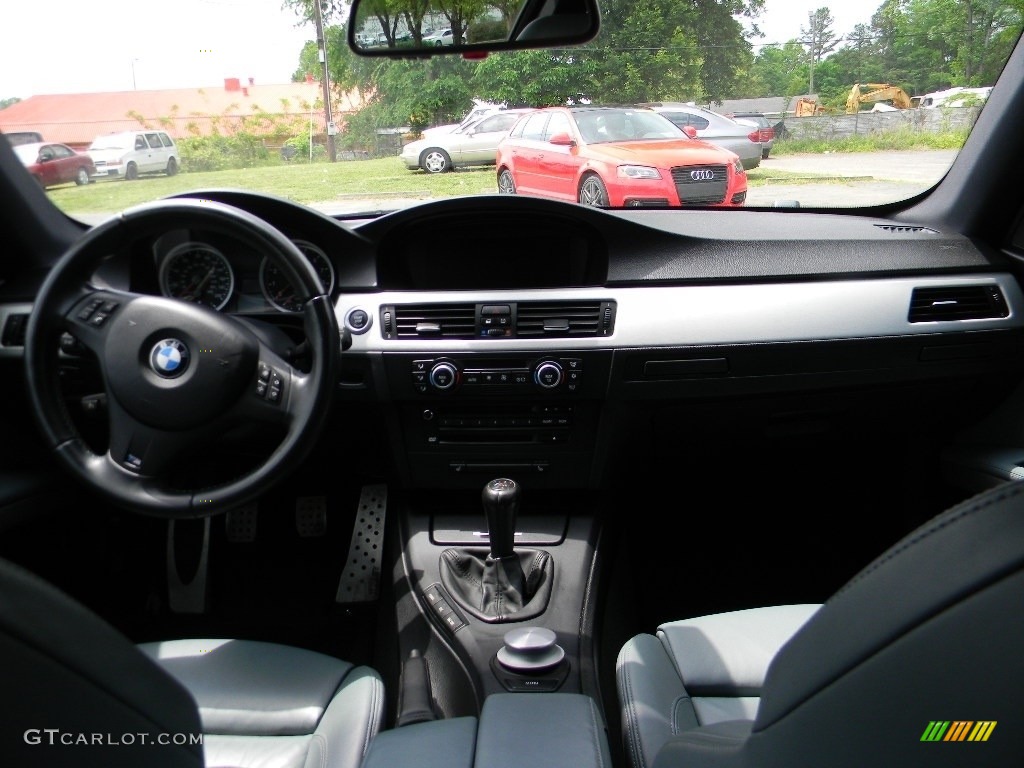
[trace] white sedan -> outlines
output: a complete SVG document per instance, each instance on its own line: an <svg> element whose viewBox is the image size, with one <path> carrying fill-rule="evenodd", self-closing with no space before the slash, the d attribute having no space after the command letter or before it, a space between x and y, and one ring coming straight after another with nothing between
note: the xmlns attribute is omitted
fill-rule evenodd
<svg viewBox="0 0 1024 768"><path fill-rule="evenodd" d="M505 137L522 114L532 111L531 109L508 109L463 125L451 132L413 141L403 147L400 156L407 168L411 170L421 169L429 173L440 173L452 170L456 167L494 164L498 143Z"/></svg>
<svg viewBox="0 0 1024 768"><path fill-rule="evenodd" d="M451 28L445 28L422 37L422 41L424 45L433 46L450 46L454 44L455 39ZM463 35L462 43L465 43L465 35Z"/></svg>

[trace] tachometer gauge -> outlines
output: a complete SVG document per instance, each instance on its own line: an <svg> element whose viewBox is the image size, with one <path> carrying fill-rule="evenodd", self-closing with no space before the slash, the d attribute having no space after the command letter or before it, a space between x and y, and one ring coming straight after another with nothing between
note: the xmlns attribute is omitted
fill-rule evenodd
<svg viewBox="0 0 1024 768"><path fill-rule="evenodd" d="M218 310L226 305L234 289L234 274L229 262L221 252L209 245L198 242L189 242L178 245L169 252L161 266L159 278L161 290L167 296L199 304L204 304Z"/></svg>
<svg viewBox="0 0 1024 768"><path fill-rule="evenodd" d="M297 290L288 280L278 265L264 258L260 272L260 283L265 296L271 304L282 311L297 312L302 308ZM294 243L311 262L318 276L323 292L328 294L333 290L335 278L333 266L324 252L313 244L303 240L295 240Z"/></svg>

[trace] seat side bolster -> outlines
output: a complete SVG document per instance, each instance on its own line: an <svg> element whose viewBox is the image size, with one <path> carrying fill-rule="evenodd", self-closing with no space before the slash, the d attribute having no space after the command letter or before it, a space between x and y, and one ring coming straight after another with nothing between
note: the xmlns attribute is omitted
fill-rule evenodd
<svg viewBox="0 0 1024 768"><path fill-rule="evenodd" d="M384 713L384 688L380 675L369 667L361 666L352 669L345 677L317 725L306 765L314 766L327 765L339 768L358 768L382 724Z"/></svg>
<svg viewBox="0 0 1024 768"><path fill-rule="evenodd" d="M698 617L664 624L659 627L658 636L676 667L678 675L692 696L759 696L770 663L779 651L820 608L816 603L756 608Z"/></svg>
<svg viewBox="0 0 1024 768"><path fill-rule="evenodd" d="M661 746L674 735L699 725L687 692L673 662L662 643L653 635L641 634L628 641L620 651L616 666L617 686L621 704L623 737L633 768L644 768L650 765Z"/></svg>

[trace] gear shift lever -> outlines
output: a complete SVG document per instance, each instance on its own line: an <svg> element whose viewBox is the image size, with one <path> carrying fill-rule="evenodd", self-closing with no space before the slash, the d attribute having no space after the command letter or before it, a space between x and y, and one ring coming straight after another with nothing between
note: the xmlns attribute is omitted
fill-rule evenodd
<svg viewBox="0 0 1024 768"><path fill-rule="evenodd" d="M514 535L519 502L519 488L515 481L507 478L498 478L487 483L482 492L482 499L489 533L490 555L491 559L501 559L514 555Z"/></svg>
<svg viewBox="0 0 1024 768"><path fill-rule="evenodd" d="M541 615L546 609L551 592L554 576L552 557L547 551L526 548L514 549L514 540L520 493L519 485L510 478L497 478L486 483L481 494L489 535L489 550L481 547L450 548L441 552L441 582L459 606L480 620L491 623L528 620Z"/></svg>

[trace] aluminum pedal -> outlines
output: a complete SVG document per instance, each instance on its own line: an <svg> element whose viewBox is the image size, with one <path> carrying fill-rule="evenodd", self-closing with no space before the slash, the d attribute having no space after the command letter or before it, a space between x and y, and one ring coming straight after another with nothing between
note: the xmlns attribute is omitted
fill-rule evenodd
<svg viewBox="0 0 1024 768"><path fill-rule="evenodd" d="M327 496L310 496L296 498L295 515L295 524L299 536L304 538L322 536L326 534L327 522Z"/></svg>
<svg viewBox="0 0 1024 768"><path fill-rule="evenodd" d="M372 602L378 598L380 590L381 569L387 499L387 485L365 485L361 492L347 559L339 581L335 602L342 604Z"/></svg>
<svg viewBox="0 0 1024 768"><path fill-rule="evenodd" d="M255 540L257 531L258 507L256 502L229 510L224 516L225 533L227 540L232 543L250 543Z"/></svg>

